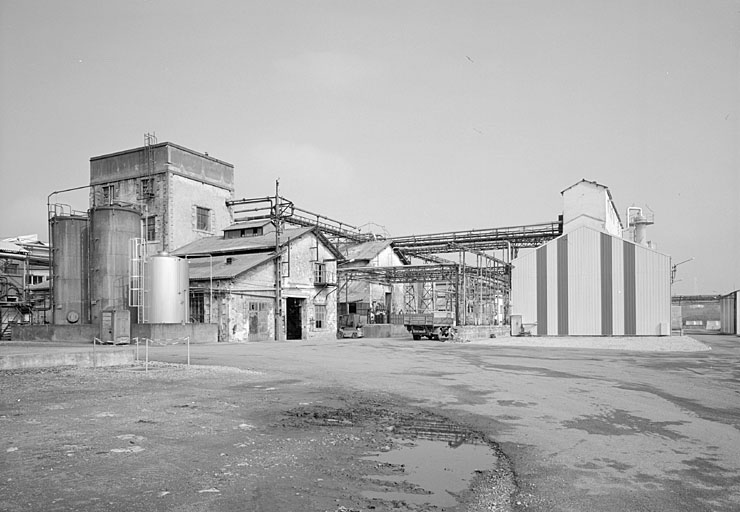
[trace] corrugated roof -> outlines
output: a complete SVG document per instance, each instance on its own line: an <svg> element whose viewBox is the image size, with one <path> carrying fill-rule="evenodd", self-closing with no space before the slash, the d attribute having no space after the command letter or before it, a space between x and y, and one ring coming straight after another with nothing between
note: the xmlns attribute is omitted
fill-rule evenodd
<svg viewBox="0 0 740 512"><path fill-rule="evenodd" d="M230 256L223 255L212 258L207 258L203 257L195 259L189 259L189 280L231 279L263 263L271 260L275 256L271 253L257 253L255 254L241 254ZM231 259L231 263L227 263L227 259Z"/></svg>
<svg viewBox="0 0 740 512"><path fill-rule="evenodd" d="M0 241L0 253L24 254L28 253L28 251L22 247L14 243L4 241Z"/></svg>
<svg viewBox="0 0 740 512"><path fill-rule="evenodd" d="M392 244L391 241L385 240L381 241L371 241L343 247L341 251L348 260L365 260L369 261L376 257L379 253Z"/></svg>
<svg viewBox="0 0 740 512"><path fill-rule="evenodd" d="M228 239L220 236L208 237L197 240L186 245L171 253L176 256L234 253L243 252L263 252L275 249L275 234L273 233L251 237L232 238ZM301 237L315 228L309 227L310 228L287 229L280 235L280 243L283 244L289 241Z"/></svg>

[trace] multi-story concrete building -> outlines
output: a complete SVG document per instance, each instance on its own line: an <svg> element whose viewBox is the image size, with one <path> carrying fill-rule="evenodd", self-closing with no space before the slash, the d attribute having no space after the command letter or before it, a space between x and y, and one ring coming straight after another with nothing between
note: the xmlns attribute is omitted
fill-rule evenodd
<svg viewBox="0 0 740 512"><path fill-rule="evenodd" d="M231 223L231 214L225 202L233 198L234 188L234 165L169 142L163 142L110 154L92 157L90 161L90 208L111 205L134 206L142 213L141 235L147 242L147 253L153 254L159 251L171 251L198 239L217 234Z"/></svg>

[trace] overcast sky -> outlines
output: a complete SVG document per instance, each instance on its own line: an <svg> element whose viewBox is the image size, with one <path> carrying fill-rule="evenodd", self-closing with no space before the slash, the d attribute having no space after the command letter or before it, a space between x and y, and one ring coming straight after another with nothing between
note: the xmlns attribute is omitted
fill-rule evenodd
<svg viewBox="0 0 740 512"><path fill-rule="evenodd" d="M725 293L740 287L740 0L655 0L313 1L18 1L0 0L0 237L36 233L46 240L46 200L51 191L89 184L89 157L142 146L145 132L234 164L237 198L271 195L278 177L282 194L301 208L398 236L556 221L562 210L560 191L585 177L608 186L623 218L628 205L648 206L656 215L647 237L676 262L695 259L679 266L675 293ZM82 211L88 207L85 192L54 197Z"/></svg>

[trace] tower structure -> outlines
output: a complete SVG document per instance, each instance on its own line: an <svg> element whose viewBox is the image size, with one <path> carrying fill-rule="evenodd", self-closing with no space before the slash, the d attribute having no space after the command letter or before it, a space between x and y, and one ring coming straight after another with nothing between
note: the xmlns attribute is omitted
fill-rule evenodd
<svg viewBox="0 0 740 512"><path fill-rule="evenodd" d="M147 133L144 146L115 153L92 157L90 161L90 207L113 206L136 207L142 214L141 238L146 241L147 253L151 255L160 251L170 252L200 238L217 234L231 223L231 214L225 202L233 199L234 187L234 169L232 164L169 142L158 143L153 135Z"/></svg>

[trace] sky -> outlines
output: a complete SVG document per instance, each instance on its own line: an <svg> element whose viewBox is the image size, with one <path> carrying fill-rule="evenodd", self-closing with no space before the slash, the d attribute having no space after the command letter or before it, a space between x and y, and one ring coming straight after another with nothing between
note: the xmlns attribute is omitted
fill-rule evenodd
<svg viewBox="0 0 740 512"><path fill-rule="evenodd" d="M143 146L145 132L235 165L235 198L268 196L280 179L280 193L299 207L368 230L395 236L555 222L562 211L561 191L584 178L607 186L623 218L628 206L649 207L656 217L646 237L678 264L674 294L727 293L740 287L740 0L463 0L211 1L175 0L79 1L0 0L0 237L37 233L46 241L47 199L55 191L89 184L89 157ZM83 211L88 207L86 191L53 195L53 200Z"/></svg>

